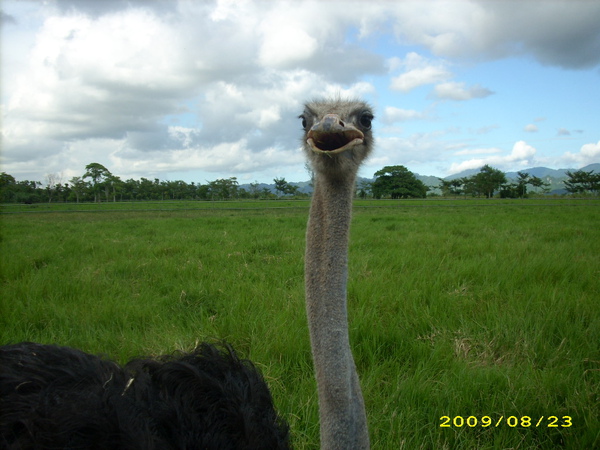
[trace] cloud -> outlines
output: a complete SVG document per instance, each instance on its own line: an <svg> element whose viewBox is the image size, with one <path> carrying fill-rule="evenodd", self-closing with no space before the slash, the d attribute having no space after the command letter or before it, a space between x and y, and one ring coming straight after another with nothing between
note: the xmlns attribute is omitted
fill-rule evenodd
<svg viewBox="0 0 600 450"><path fill-rule="evenodd" d="M567 152L561 157L560 163L565 165L569 165L574 164L580 167L599 162L600 160L600 141L593 143L584 144L577 153Z"/></svg>
<svg viewBox="0 0 600 450"><path fill-rule="evenodd" d="M417 120L422 119L426 117L425 113L414 110L401 109L394 107L386 107L381 121L388 124L399 122L402 122L410 120Z"/></svg>
<svg viewBox="0 0 600 450"><path fill-rule="evenodd" d="M565 128L559 128L557 131L557 136L568 136L571 134L569 130Z"/></svg>
<svg viewBox="0 0 600 450"><path fill-rule="evenodd" d="M128 10L122 13L106 15L97 20L78 14L47 19L39 33L31 53L29 70L21 74L7 107L8 115L5 125L14 132L21 126L35 129L40 137L45 136L50 139L73 139L123 136L129 130L149 130L160 115L177 113L179 100L193 92L194 82L181 55L173 54L172 48L181 45L180 36L156 17L143 11Z"/></svg>
<svg viewBox="0 0 600 450"><path fill-rule="evenodd" d="M468 88L464 82L447 82L436 85L433 92L433 96L439 99L446 100L464 101L479 98L484 98L493 94L494 92L477 84L469 87Z"/></svg>
<svg viewBox="0 0 600 450"><path fill-rule="evenodd" d="M424 57L414 52L409 52L403 60L396 57L388 59L387 64L391 72L400 69L406 70L399 75L391 78L390 89L406 93L420 86L431 84L436 84L432 96L439 99L448 100L457 100L461 101L477 98L483 98L493 94L491 90L484 88L478 84L467 87L464 82L447 81L453 77L453 73L448 68L448 63L443 60L432 60Z"/></svg>
<svg viewBox="0 0 600 450"><path fill-rule="evenodd" d="M520 2L517 9L514 2L492 2L478 0L469 2L412 2L390 12L396 36L399 42L409 42L427 47L434 54L446 58L497 59L519 55L530 54L543 64L572 69L591 68L600 63L600 28L598 22L600 15L600 3L591 1L556 1L544 3L542 8L538 2Z"/></svg>
<svg viewBox="0 0 600 450"><path fill-rule="evenodd" d="M424 85L437 83L448 79L452 77L452 73L447 68L447 63L441 60L437 61L433 61L421 56L414 52L409 52L404 60L397 58L393 58L388 61L388 64L393 71L399 67L404 68L406 71L398 76L391 78L390 89L403 92L407 92L417 87Z"/></svg>
<svg viewBox="0 0 600 450"><path fill-rule="evenodd" d="M539 131L538 126L534 124L529 124L524 127L524 131L529 132L535 132Z"/></svg>
<svg viewBox="0 0 600 450"><path fill-rule="evenodd" d="M452 174L461 172L470 169L478 169L487 164L502 170L509 170L518 167L528 166L532 164L536 153L536 149L528 144L524 141L517 141L514 145L510 154L504 156L500 155L483 158L477 158L468 160L458 163L452 163L448 172ZM493 149L492 153L499 153L498 149Z"/></svg>
<svg viewBox="0 0 600 450"><path fill-rule="evenodd" d="M372 171L366 176L372 176L372 174L383 166L400 164L410 167L413 171L431 164L439 164L441 168L445 165L444 161L449 153L465 147L466 143L452 138L458 131L453 128L449 128L425 132L413 133L406 137L398 136L382 136L377 138L377 150L375 155L367 161L367 169Z"/></svg>
<svg viewBox="0 0 600 450"><path fill-rule="evenodd" d="M17 24L17 22L14 16L5 13L4 11L0 10L0 25L5 26L11 24Z"/></svg>
<svg viewBox="0 0 600 450"><path fill-rule="evenodd" d="M269 67L282 68L293 67L299 63L309 59L315 54L318 48L317 40L300 27L283 20L263 26L263 41L259 53L259 60L262 65Z"/></svg>
<svg viewBox="0 0 600 450"><path fill-rule="evenodd" d="M354 20L351 11L340 15L335 5L262 3L250 2L129 2L126 8L122 2L60 2L42 6L42 21L29 54L29 66L14 77L7 102L3 104L2 159L5 169L15 174L31 172L32 166L50 168L49 161L57 165L74 164L81 169L94 160L124 168L129 174L141 167L167 170L169 165L180 170L201 170L231 172L232 166L241 171L260 170L261 166L244 160L259 161L267 172L274 162L267 164L276 148L284 157L274 159L290 165L299 163L287 153L299 152L297 116L303 99L334 94L361 96L374 92L373 85L359 78L366 73L385 73L384 58L345 40L346 26ZM87 145L99 152L96 156L79 150ZM30 165L16 165L25 158ZM240 157L241 150L248 153L244 159Z"/></svg>
<svg viewBox="0 0 600 450"><path fill-rule="evenodd" d="M126 2L122 0L104 0L100 1L94 0L54 0L51 4L57 8L63 14L68 14L75 11L84 13L93 17L97 17L107 13L123 10L124 7L131 6L138 8L145 8L165 14L176 10L177 2L165 1L155 1L149 2L145 0L127 0Z"/></svg>
<svg viewBox="0 0 600 450"><path fill-rule="evenodd" d="M469 155L482 154L490 154L501 153L502 151L501 149L495 148L478 148L476 149L467 149L458 151L454 153L454 155L459 156Z"/></svg>
<svg viewBox="0 0 600 450"><path fill-rule="evenodd" d="M493 124L474 129L469 129L469 132L479 135L487 134L491 132L496 129L500 128L498 124Z"/></svg>
<svg viewBox="0 0 600 450"><path fill-rule="evenodd" d="M298 120L302 99L327 95L367 96L382 111L381 122L389 124L431 118L427 107L395 108L387 90L376 87L384 76L394 96L429 84L434 99L463 100L487 97L494 92L480 85L454 81L453 69L465 60L474 61L526 55L548 64L576 69L594 66L600 62L598 19L600 15L599 2L553 2L541 8L535 3L523 2L516 10L511 3L457 2L272 2L219 0L208 2L128 0L56 0L41 3L9 2L3 20L2 109L2 170L34 177L42 171L71 173L94 161L120 168L130 176L149 176L148 169L160 177L160 172L204 170L222 177L234 168L271 179L273 169L299 166ZM406 162L444 161L445 155L468 146L448 132L414 133L407 138L380 138L381 149ZM403 58L389 56L412 49Z"/></svg>

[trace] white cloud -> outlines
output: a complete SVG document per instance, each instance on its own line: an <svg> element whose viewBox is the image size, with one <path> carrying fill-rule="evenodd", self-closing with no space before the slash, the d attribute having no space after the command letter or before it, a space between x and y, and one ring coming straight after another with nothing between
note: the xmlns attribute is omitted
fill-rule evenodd
<svg viewBox="0 0 600 450"><path fill-rule="evenodd" d="M518 167L525 167L532 164L536 153L536 149L528 144L524 141L517 141L514 145L510 154L502 156L502 155L471 159L458 163L452 163L449 170L450 174L458 173L470 169L477 169L487 164L502 170L509 170ZM493 149L495 154L497 149Z"/></svg>
<svg viewBox="0 0 600 450"><path fill-rule="evenodd" d="M412 69L396 77L392 78L390 88L393 90L397 90L403 92L407 92L422 85L432 84L447 79L451 76L451 73L439 67L431 66Z"/></svg>
<svg viewBox="0 0 600 450"><path fill-rule="evenodd" d="M570 152L566 152L561 158L560 163L565 165L569 165L574 164L581 167L594 163L598 163L600 160L600 141L597 142L585 144L581 147L579 152L575 153Z"/></svg>
<svg viewBox="0 0 600 450"><path fill-rule="evenodd" d="M387 61L391 71L400 68L404 68L405 72L391 79L390 89L403 92L407 92L417 87L424 85L437 83L448 79L452 77L452 72L447 69L447 63L441 60L437 61L430 60L414 52L409 52L404 60L397 58L393 58Z"/></svg>
<svg viewBox="0 0 600 450"><path fill-rule="evenodd" d="M214 2L117 0L97 1L66 0L38 3L8 1L2 3L10 19L3 24L2 55L2 169L16 176L44 179L42 172L75 173L94 160L104 164L119 175L146 176L177 170L201 170L225 177L235 167L242 176L283 167L286 173L303 166L298 152L299 125L297 119L303 100L324 95L367 96L379 110L380 123L401 124L411 133L409 137L388 136L378 139L378 153L384 159L427 164L429 160L447 168L448 154L470 148L463 138L452 139L448 121L442 134L424 127L434 121L454 120L447 117L432 117L427 104L412 104L407 109L395 108L396 96L430 84L434 99L468 100L493 94L481 85L454 81L454 70L470 70L461 62L526 54L546 63L571 68L591 67L600 61L598 20L600 7L596 2L555 2L542 9L526 2L517 9L504 3L460 2L271 2L220 0ZM463 129L473 130L481 124L460 122ZM480 128L475 134L497 128L505 129L504 124ZM402 58L389 56L409 52ZM543 109L534 114L551 114ZM396 33L389 39L390 27Z"/></svg>
<svg viewBox="0 0 600 450"><path fill-rule="evenodd" d="M592 143L586 144L582 146L579 155L587 164L597 161L600 156L600 140L596 143Z"/></svg>
<svg viewBox="0 0 600 450"><path fill-rule="evenodd" d="M490 154L501 153L502 151L501 149L495 148L477 148L475 149L467 149L458 151L454 153L454 155L459 156L469 155L486 154Z"/></svg>
<svg viewBox="0 0 600 450"><path fill-rule="evenodd" d="M454 100L459 101L470 100L476 98L484 98L493 94L492 91L477 84L469 87L468 88L464 82L445 82L435 86L433 94L436 98L447 100Z"/></svg>
<svg viewBox="0 0 600 450"><path fill-rule="evenodd" d="M478 129L473 129L469 128L469 132L479 135L487 134L499 128L501 128L496 124L491 124L493 125L489 125L477 128Z"/></svg>
<svg viewBox="0 0 600 450"><path fill-rule="evenodd" d="M533 124L529 124L524 127L524 131L529 132L538 132L539 130L537 125Z"/></svg>
<svg viewBox="0 0 600 450"><path fill-rule="evenodd" d="M314 55L318 47L318 41L301 28L290 23L282 18L278 20L267 24L262 27L263 35L263 41L259 53L259 60L261 64L268 67L281 68L293 67L297 64L308 59Z"/></svg>
<svg viewBox="0 0 600 450"><path fill-rule="evenodd" d="M367 161L367 171L370 170L369 177L383 166L402 164L417 172L423 167L435 164L443 168L448 154L464 147L465 143L452 139L458 130L451 128L425 132L413 133L406 137L396 136L382 136L377 138L376 154ZM420 172L426 174L427 170Z"/></svg>
<svg viewBox="0 0 600 450"><path fill-rule="evenodd" d="M422 119L426 117L425 113L413 110L402 109L390 106L385 108L383 116L381 120L384 123L390 124L393 123L406 121L411 120L417 120Z"/></svg>
<svg viewBox="0 0 600 450"><path fill-rule="evenodd" d="M113 4L100 8L79 8L83 3L68 5L67 1L56 4L69 12L62 15L50 7L42 10L47 16L37 31L27 68L12 75L14 87L2 109L3 169L18 175L48 167L46 160L53 159L58 164L77 164L79 171L92 160L112 164L131 173L141 167L167 168L169 164L179 170L260 170L253 162L269 160L275 148L282 156L274 158L284 166L298 164L297 160L285 154L298 150L298 116L302 100L328 94L362 96L374 93L373 84L357 79L360 74L373 70L383 70L383 58L344 42L345 23L354 19L350 10L340 19L334 4L323 7L318 3L294 4L243 2L220 2L215 5L202 2L179 2L165 14L155 3L132 2L128 8ZM88 145L99 153L81 152L81 159L74 154ZM245 159L239 155L242 151L249 152Z"/></svg>

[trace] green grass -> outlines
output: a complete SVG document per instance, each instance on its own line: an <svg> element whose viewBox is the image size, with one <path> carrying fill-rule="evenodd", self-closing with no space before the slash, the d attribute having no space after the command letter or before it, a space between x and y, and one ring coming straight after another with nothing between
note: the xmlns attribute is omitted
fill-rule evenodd
<svg viewBox="0 0 600 450"><path fill-rule="evenodd" d="M351 230L349 304L351 341L365 396L373 449L497 449L600 448L600 201L589 200L486 201L482 200L357 201ZM132 357L192 348L199 340L225 339L263 370L279 409L291 425L295 448L318 449L318 410L303 299L303 251L308 202L199 202L84 205L91 212L65 212L65 205L5 207L4 212L34 211L28 214L2 214L1 253L0 342L35 341L73 346L123 362ZM571 427L549 427L549 416L573 418ZM454 426L455 416L478 418L478 427ZM450 416L450 428L441 427L441 416ZM490 416L493 425L481 427L481 417ZM520 426L522 416L531 416L531 426ZM505 421L512 416L520 420L514 428Z"/></svg>

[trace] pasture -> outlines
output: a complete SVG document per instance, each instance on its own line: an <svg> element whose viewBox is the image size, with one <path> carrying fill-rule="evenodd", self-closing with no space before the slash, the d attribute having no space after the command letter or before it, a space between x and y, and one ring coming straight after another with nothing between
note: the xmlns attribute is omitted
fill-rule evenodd
<svg viewBox="0 0 600 450"><path fill-rule="evenodd" d="M364 393L373 449L514 449L600 448L600 201L575 199L481 200L356 201L351 232L348 294L351 343ZM290 424L295 448L318 449L318 408L303 300L303 253L308 201L178 202L2 206L0 253L1 257L0 344L25 340L73 346L123 362L132 357L191 349L197 341L223 339L231 343L241 356L253 360L266 377L278 408Z"/></svg>

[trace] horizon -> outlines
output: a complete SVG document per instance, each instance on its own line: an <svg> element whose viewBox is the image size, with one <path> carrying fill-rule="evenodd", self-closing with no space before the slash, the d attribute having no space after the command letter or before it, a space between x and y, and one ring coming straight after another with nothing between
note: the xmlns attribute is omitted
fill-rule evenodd
<svg viewBox="0 0 600 450"><path fill-rule="evenodd" d="M569 168L560 168L556 169L544 166L528 167L523 169L511 171L501 171L506 174L521 172L527 173L528 170L541 169L546 169L556 171L562 171L581 170L589 166L596 165L600 165L600 162L587 164L578 168L573 167ZM458 175L466 176L467 173L473 173L481 169L481 167L473 169L469 169L442 177L414 172L407 168L412 173L416 176L425 178L434 177L444 179ZM162 182L167 182L182 181L188 184L203 185L219 179L207 180L203 183L196 180L170 179L172 178L163 179L157 178ZM65 180L61 173L52 173L56 176L53 180L53 184L66 184L71 182L69 180ZM238 183L239 186L248 185L254 183L262 184L271 186L275 184L273 179L269 181L253 181ZM288 180L283 177L275 176L274 178L284 178L287 183L294 184L299 184L310 183L310 178L302 180ZM48 185L47 181L43 181L32 179L18 179L11 174L7 173L15 178L15 182L29 181L33 181L40 184L40 186L44 186ZM151 179L145 176L124 178L111 172L112 174L118 177L123 181L131 179L138 181L144 178ZM373 180L377 177L357 176L357 182L361 179ZM225 179L232 178L238 178L234 176L225 178ZM82 174L77 176L83 176L83 171Z"/></svg>

